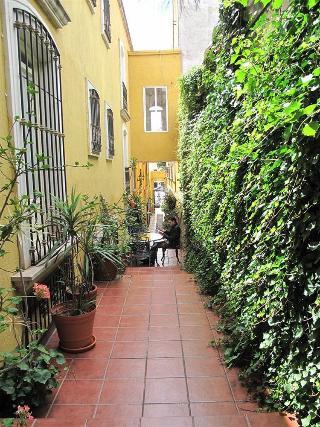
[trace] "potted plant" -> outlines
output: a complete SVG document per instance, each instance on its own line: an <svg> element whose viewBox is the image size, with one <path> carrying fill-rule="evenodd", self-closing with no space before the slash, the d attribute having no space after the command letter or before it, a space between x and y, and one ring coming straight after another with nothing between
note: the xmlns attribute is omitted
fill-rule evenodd
<svg viewBox="0 0 320 427"><path fill-rule="evenodd" d="M139 233L147 230L146 217L146 208L141 198L138 194L134 193L130 194L125 193L123 198L124 198L125 215L126 219L126 224L128 231L130 235Z"/></svg>
<svg viewBox="0 0 320 427"><path fill-rule="evenodd" d="M104 198L100 195L100 217L101 237L96 248L97 255L95 261L95 280L100 281L110 281L115 279L119 273L124 272L126 258L130 248L131 237L128 233L126 223L125 209L122 205L118 204L109 205ZM108 258L99 254L101 250L107 250L109 254L113 254L113 259Z"/></svg>
<svg viewBox="0 0 320 427"><path fill-rule="evenodd" d="M57 230L60 236L58 242L51 252L50 257L51 258L63 252L68 261L63 274L63 279L61 283L67 296L66 302L57 304L52 307L52 315L60 341L60 348L66 352L77 353L89 350L95 346L95 338L93 334L93 327L96 310L96 286L93 281L93 260L97 254L104 259L114 260L113 254L99 244L99 214L97 208L97 200L89 200L87 196L76 194L74 190L66 201L55 199L54 209L48 225L51 230Z"/></svg>
<svg viewBox="0 0 320 427"><path fill-rule="evenodd" d="M39 335L44 331L38 330L31 330L28 320L24 317L24 313L20 311L22 298L27 305L29 299L36 298L40 301L45 300L50 298L50 291L46 285L36 283L33 287L33 294L18 297L13 295L14 290L10 289L0 288L0 334L6 331L10 328L17 330L21 326L30 330L31 341L26 345L17 336L17 345L12 351L4 352L0 352L0 418L9 417L16 415L21 416L21 404L25 408L36 408L45 403L47 397L54 389L58 387L58 381L59 367L65 364L64 356L60 353L54 350L47 348L39 342ZM31 414L27 411L28 420L32 419ZM12 417L8 421L8 426L10 420L13 421Z"/></svg>

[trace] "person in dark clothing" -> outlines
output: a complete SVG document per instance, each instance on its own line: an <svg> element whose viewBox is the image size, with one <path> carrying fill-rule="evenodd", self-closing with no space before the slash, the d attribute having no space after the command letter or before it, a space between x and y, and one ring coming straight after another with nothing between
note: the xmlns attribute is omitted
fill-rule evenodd
<svg viewBox="0 0 320 427"><path fill-rule="evenodd" d="M169 222L170 226L168 230L162 231L164 230L156 230L163 235L163 240L160 241L154 244L151 249L151 266L155 264L159 265L157 259L157 253L159 248L162 248L162 261L164 260L165 254L166 249L175 249L179 248L180 244L180 240L181 230L175 217L170 217Z"/></svg>

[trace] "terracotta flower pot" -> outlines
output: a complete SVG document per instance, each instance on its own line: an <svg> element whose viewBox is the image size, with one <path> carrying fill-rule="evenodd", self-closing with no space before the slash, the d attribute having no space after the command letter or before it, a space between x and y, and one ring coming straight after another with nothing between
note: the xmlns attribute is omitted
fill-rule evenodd
<svg viewBox="0 0 320 427"><path fill-rule="evenodd" d="M83 314L76 315L72 315L72 305L69 303L60 303L52 307L51 311L53 320L57 329L60 342L59 345L62 350L71 353L80 353L89 350L94 347L96 341L93 335L93 327L96 310L94 305L91 310Z"/></svg>
<svg viewBox="0 0 320 427"><path fill-rule="evenodd" d="M98 261L96 265L94 271L94 277L96 281L112 281L116 279L118 272L118 268L112 262L108 260L103 260L105 261Z"/></svg>
<svg viewBox="0 0 320 427"><path fill-rule="evenodd" d="M95 302L97 297L97 285L94 284L92 288L88 293L87 291L84 295L84 298L85 300ZM66 291L68 300L72 300L72 293L70 289L68 288ZM76 294L79 295L79 293Z"/></svg>

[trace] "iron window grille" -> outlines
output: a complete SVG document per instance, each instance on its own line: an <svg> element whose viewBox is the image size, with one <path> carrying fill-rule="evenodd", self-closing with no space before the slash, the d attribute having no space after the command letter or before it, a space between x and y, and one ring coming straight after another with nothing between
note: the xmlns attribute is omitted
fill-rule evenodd
<svg viewBox="0 0 320 427"><path fill-rule="evenodd" d="M100 115L100 98L98 93L95 89L91 88L89 90L90 114L90 125L91 149L91 153L94 154L99 155L101 151L101 138Z"/></svg>
<svg viewBox="0 0 320 427"><path fill-rule="evenodd" d="M122 82L122 106L124 110L128 111L128 92L126 86L124 82Z"/></svg>
<svg viewBox="0 0 320 427"><path fill-rule="evenodd" d="M113 158L115 154L114 135L114 121L113 112L109 107L107 110L107 156L110 160L111 159Z"/></svg>
<svg viewBox="0 0 320 427"><path fill-rule="evenodd" d="M129 167L125 167L125 191L128 193L130 193L131 189L130 188L130 169Z"/></svg>
<svg viewBox="0 0 320 427"><path fill-rule="evenodd" d="M17 58L19 81L20 115L19 147L26 147L25 158L25 163L28 169L19 183L20 192L28 196L28 203L38 203L40 209L29 219L27 240L29 249L31 265L35 265L46 256L48 252L59 239L59 230L48 227L35 227L50 223L50 216L54 208L54 198L66 199L66 182L64 144L63 115L61 89L61 69L59 52L52 38L42 23L30 13L21 9L14 9L15 27L17 42ZM46 165L39 163L40 156L45 160ZM42 196L38 197L39 192Z"/></svg>
<svg viewBox="0 0 320 427"><path fill-rule="evenodd" d="M110 44L111 42L111 29L110 10L110 1L108 0L103 0L103 26L104 32L106 36Z"/></svg>
<svg viewBox="0 0 320 427"><path fill-rule="evenodd" d="M35 335L40 340L43 336L43 330L48 330L52 323L51 308L58 303L63 303L67 301L69 296L65 284L70 282L70 268L69 266L72 261L70 257L66 257L63 262L52 271L49 275L42 279L42 283L46 284L50 291L50 299L27 298L29 299L27 300L23 297L22 304L22 309L29 322L29 327L23 329L23 340L25 345L27 345L33 340ZM32 288L28 293L28 295L32 295Z"/></svg>

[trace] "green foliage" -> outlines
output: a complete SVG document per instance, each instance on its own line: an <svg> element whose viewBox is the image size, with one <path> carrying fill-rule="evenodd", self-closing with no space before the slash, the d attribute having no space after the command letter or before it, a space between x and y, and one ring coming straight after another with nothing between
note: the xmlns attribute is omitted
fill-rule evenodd
<svg viewBox="0 0 320 427"><path fill-rule="evenodd" d="M169 226L169 219L170 217L174 217L179 218L179 208L177 200L174 194L170 191L165 196L161 207L164 213L164 223L163 221L164 228L168 228Z"/></svg>
<svg viewBox="0 0 320 427"><path fill-rule="evenodd" d="M8 327L14 323L14 319L19 313L19 305L21 302L21 298L13 295L15 289L9 289L0 288L0 334L5 331Z"/></svg>
<svg viewBox="0 0 320 427"><path fill-rule="evenodd" d="M99 245L109 250L118 261L113 263L118 267L118 271L123 271L125 266L120 260L125 258L129 252L131 247L131 241L132 239L128 232L128 227L126 215L127 210L122 203L108 204L106 200L100 195L99 202L100 211L99 218L99 222L101 229L101 239Z"/></svg>
<svg viewBox="0 0 320 427"><path fill-rule="evenodd" d="M123 195L123 199L125 210L125 220L126 226L130 233L133 233L137 230L147 230L146 213L146 207L140 195L136 193L126 193Z"/></svg>
<svg viewBox="0 0 320 427"><path fill-rule="evenodd" d="M77 194L72 190L70 196L65 200L54 198L54 209L46 227L48 227L61 230L59 238L48 255L48 259L54 258L59 254L63 253L69 260L63 271L63 278L60 285L71 293L72 299L68 304L67 312L72 315L77 315L91 310L96 301L88 300L88 293L93 289L93 265L97 257L101 260L107 260L117 265L123 265L114 252L113 248L106 243L101 241L101 237L103 237L103 230L107 231L107 226L100 223L101 215L97 198L91 199L87 195Z"/></svg>
<svg viewBox="0 0 320 427"><path fill-rule="evenodd" d="M48 395L52 390L58 386L57 376L59 372L58 366L65 363L64 357L61 353L51 350L33 341L27 348L18 349L14 352L0 354L3 365L0 371L0 395L1 407L0 416L9 416L14 414L18 405L27 405L33 408L38 407L45 402Z"/></svg>
<svg viewBox="0 0 320 427"><path fill-rule="evenodd" d="M271 409L300 412L303 426L320 426L320 295L320 220L320 112L320 13L315 1L294 1L284 12L279 2L270 3L269 12L261 14L247 26L241 6L229 5L221 10L221 25L213 34L213 46L207 53L204 65L185 76L181 83L180 143L181 181L184 194L184 216L188 249L187 265L190 270L195 271L203 291L212 295L223 319L223 330L227 334L226 361L241 367L243 376L256 392L262 403Z"/></svg>

